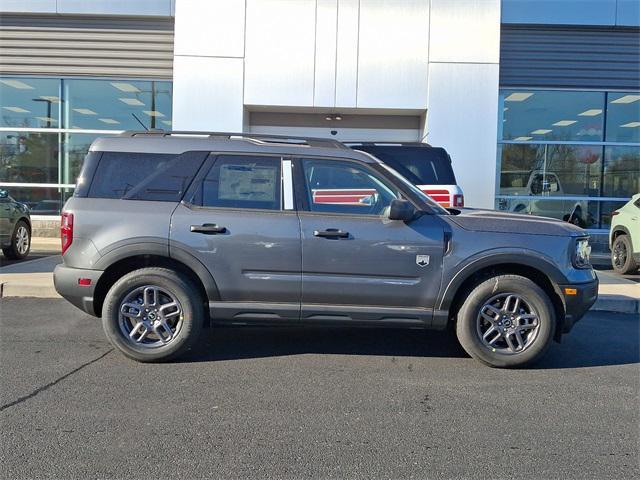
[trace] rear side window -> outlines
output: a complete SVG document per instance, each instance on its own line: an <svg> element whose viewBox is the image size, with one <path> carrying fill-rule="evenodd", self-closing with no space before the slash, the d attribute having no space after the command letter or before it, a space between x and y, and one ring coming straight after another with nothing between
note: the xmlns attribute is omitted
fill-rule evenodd
<svg viewBox="0 0 640 480"><path fill-rule="evenodd" d="M87 197L179 202L207 155L207 152L187 152L180 155L170 154L113 152L103 152L89 189Z"/></svg>
<svg viewBox="0 0 640 480"><path fill-rule="evenodd" d="M387 146L364 145L353 148L364 151L373 155L395 170L415 185L457 185L449 156L443 148L433 147Z"/></svg>
<svg viewBox="0 0 640 480"><path fill-rule="evenodd" d="M218 157L208 173L197 186L191 203L208 207L281 210L281 159L277 157L231 155L223 155Z"/></svg>

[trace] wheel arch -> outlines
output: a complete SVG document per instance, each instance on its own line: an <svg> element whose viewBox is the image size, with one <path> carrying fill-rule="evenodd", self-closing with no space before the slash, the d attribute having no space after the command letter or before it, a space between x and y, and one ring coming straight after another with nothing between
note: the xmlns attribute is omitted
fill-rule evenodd
<svg viewBox="0 0 640 480"><path fill-rule="evenodd" d="M535 283L547 293L554 307L557 325L556 332L556 340L560 339L563 328L565 313L565 306L559 285L565 281L564 277L556 267L542 260L527 260L522 256L516 258L512 255L499 255L489 257L475 262L462 269L449 283L440 302L440 310L448 311L449 322L454 323L458 312L468 294L476 285L493 276L508 274L519 275L529 279Z"/></svg>
<svg viewBox="0 0 640 480"><path fill-rule="evenodd" d="M147 267L164 267L180 272L190 279L198 289L207 312L209 308L208 301L219 299L218 289L211 275L205 267L194 258L183 257L179 258L173 258L166 255L155 253L135 254L127 256L119 256L105 268L94 290L93 305L96 316L101 317L104 300L109 290L114 283L123 276L132 271Z"/></svg>

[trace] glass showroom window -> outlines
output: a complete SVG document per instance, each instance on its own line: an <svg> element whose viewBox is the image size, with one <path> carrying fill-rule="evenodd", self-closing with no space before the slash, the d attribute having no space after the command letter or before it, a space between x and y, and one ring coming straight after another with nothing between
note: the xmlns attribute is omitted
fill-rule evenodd
<svg viewBox="0 0 640 480"><path fill-rule="evenodd" d="M610 225L611 213L640 189L640 95L636 93L545 91L533 89L505 89L500 92L502 116L499 122L498 156L499 172L496 208L503 210L547 216L566 220L586 228L605 229Z"/></svg>
<svg viewBox="0 0 640 480"><path fill-rule="evenodd" d="M67 198L71 195L84 158L92 142L98 137L117 133L129 129L171 128L172 82L122 79L74 79L15 77L0 77L0 187L7 189L14 198L29 205L34 215L57 215Z"/></svg>

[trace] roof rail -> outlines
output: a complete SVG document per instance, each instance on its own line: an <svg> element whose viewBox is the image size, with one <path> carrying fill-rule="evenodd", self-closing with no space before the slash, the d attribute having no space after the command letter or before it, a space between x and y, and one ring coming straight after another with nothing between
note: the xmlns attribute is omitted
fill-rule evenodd
<svg viewBox="0 0 640 480"><path fill-rule="evenodd" d="M123 132L118 136L125 137L155 137L188 136L206 137L211 139L234 140L244 140L259 144L276 144L311 147L323 147L343 149L350 149L337 140L322 138L281 135L246 133L213 132L195 131L167 131L159 129L153 129L148 131L127 131Z"/></svg>
<svg viewBox="0 0 640 480"><path fill-rule="evenodd" d="M404 142L406 141L345 141L344 144L351 147L358 146L405 146L428 147L432 147L430 144L421 142L410 141Z"/></svg>

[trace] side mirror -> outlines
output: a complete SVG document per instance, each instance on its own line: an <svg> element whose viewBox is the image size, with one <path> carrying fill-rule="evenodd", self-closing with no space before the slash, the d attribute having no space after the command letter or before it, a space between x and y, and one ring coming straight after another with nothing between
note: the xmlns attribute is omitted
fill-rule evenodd
<svg viewBox="0 0 640 480"><path fill-rule="evenodd" d="M403 199L394 199L390 205L388 217L391 220L411 221L415 217L416 211L412 204L408 201Z"/></svg>
<svg viewBox="0 0 640 480"><path fill-rule="evenodd" d="M0 189L0 199L3 199L8 198L8 191L3 189Z"/></svg>

